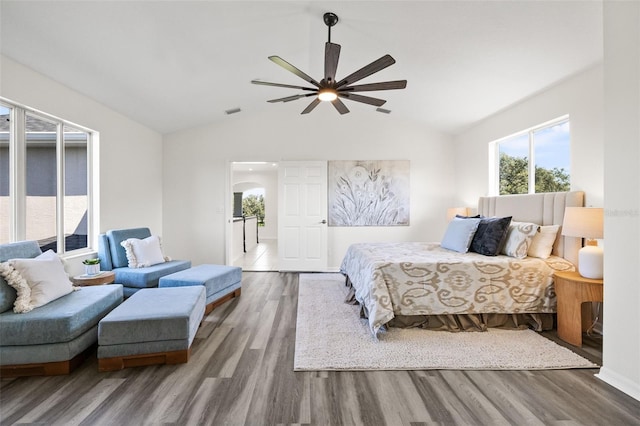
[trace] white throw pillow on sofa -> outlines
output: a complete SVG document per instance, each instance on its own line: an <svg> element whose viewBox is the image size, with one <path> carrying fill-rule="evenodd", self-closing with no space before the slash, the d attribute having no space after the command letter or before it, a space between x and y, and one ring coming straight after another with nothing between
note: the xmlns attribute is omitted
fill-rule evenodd
<svg viewBox="0 0 640 426"><path fill-rule="evenodd" d="M17 296L14 306L14 313L26 313L72 292L74 288L67 275L59 258L54 253L55 257L47 255L31 259L12 259L0 265L0 272L8 284L16 289Z"/></svg>
<svg viewBox="0 0 640 426"><path fill-rule="evenodd" d="M162 252L159 236L151 236L144 239L140 239L132 238L122 241L121 244L125 249L128 262L128 267L133 268L141 268L151 266L157 264L164 263L166 260Z"/></svg>

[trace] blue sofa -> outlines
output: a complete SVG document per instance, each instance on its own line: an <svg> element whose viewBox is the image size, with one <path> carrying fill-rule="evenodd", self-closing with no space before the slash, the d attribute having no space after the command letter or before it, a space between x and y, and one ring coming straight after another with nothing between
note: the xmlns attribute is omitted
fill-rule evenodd
<svg viewBox="0 0 640 426"><path fill-rule="evenodd" d="M26 313L13 313L13 306L17 292L0 276L0 376L7 377L68 374L81 363L98 341L98 322L123 301L123 289L121 285L109 285L84 287ZM0 245L0 263L15 258L34 258L42 253L36 241L26 241Z"/></svg>
<svg viewBox="0 0 640 426"><path fill-rule="evenodd" d="M187 269L191 267L191 262L182 260L173 260L163 263L142 268L129 268L125 249L121 246L121 242L127 239L132 238L143 239L151 236L151 231L147 228L132 228L128 229L110 230L99 236L99 241L98 254L102 271L109 271L113 270L115 273L115 282L122 284L124 288L124 296L128 297L137 291L143 288L151 288L158 287L159 279L163 276Z"/></svg>

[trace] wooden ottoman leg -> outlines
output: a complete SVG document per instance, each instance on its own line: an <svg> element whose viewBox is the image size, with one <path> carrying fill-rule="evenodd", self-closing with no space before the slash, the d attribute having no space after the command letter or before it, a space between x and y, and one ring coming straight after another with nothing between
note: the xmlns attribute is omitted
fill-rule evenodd
<svg viewBox="0 0 640 426"><path fill-rule="evenodd" d="M241 288L238 288L232 292L217 299L207 305L205 309L205 315L207 315L211 312L217 307L230 300L236 297L239 297L241 293Z"/></svg>
<svg viewBox="0 0 640 426"><path fill-rule="evenodd" d="M187 363L190 355L190 349L185 350L148 354L135 355L109 358L103 358L99 359L99 371L101 372L122 370L124 368L163 364L174 364Z"/></svg>

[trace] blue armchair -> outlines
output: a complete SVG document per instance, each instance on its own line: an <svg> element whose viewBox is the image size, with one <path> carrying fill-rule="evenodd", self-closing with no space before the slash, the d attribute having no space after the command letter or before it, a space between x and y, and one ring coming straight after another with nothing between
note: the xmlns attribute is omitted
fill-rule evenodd
<svg viewBox="0 0 640 426"><path fill-rule="evenodd" d="M143 239L151 236L151 231L147 228L132 228L130 229L110 230L99 236L99 240L98 255L100 259L101 271L115 271L115 282L123 285L124 292L124 296L128 297L140 289L158 287L159 279L163 276L187 269L191 267L191 262L182 260L173 260L143 268L129 268L125 248L121 246L121 242L127 239L132 238Z"/></svg>

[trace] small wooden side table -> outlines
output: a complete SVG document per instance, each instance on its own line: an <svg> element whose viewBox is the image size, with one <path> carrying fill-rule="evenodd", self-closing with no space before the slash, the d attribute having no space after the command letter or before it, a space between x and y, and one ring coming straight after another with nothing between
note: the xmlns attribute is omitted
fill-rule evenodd
<svg viewBox="0 0 640 426"><path fill-rule="evenodd" d="M591 279L583 277L577 272L573 271L571 272L555 272L555 289L557 297L557 328L558 336L563 340L575 346L582 346L582 332L587 331L591 324L591 304L586 304L583 302L603 302L603 279Z"/></svg>
<svg viewBox="0 0 640 426"><path fill-rule="evenodd" d="M78 286L90 286L108 284L115 282L115 272L111 271L103 271L98 274L89 276L90 275L79 275L72 278L73 283Z"/></svg>

